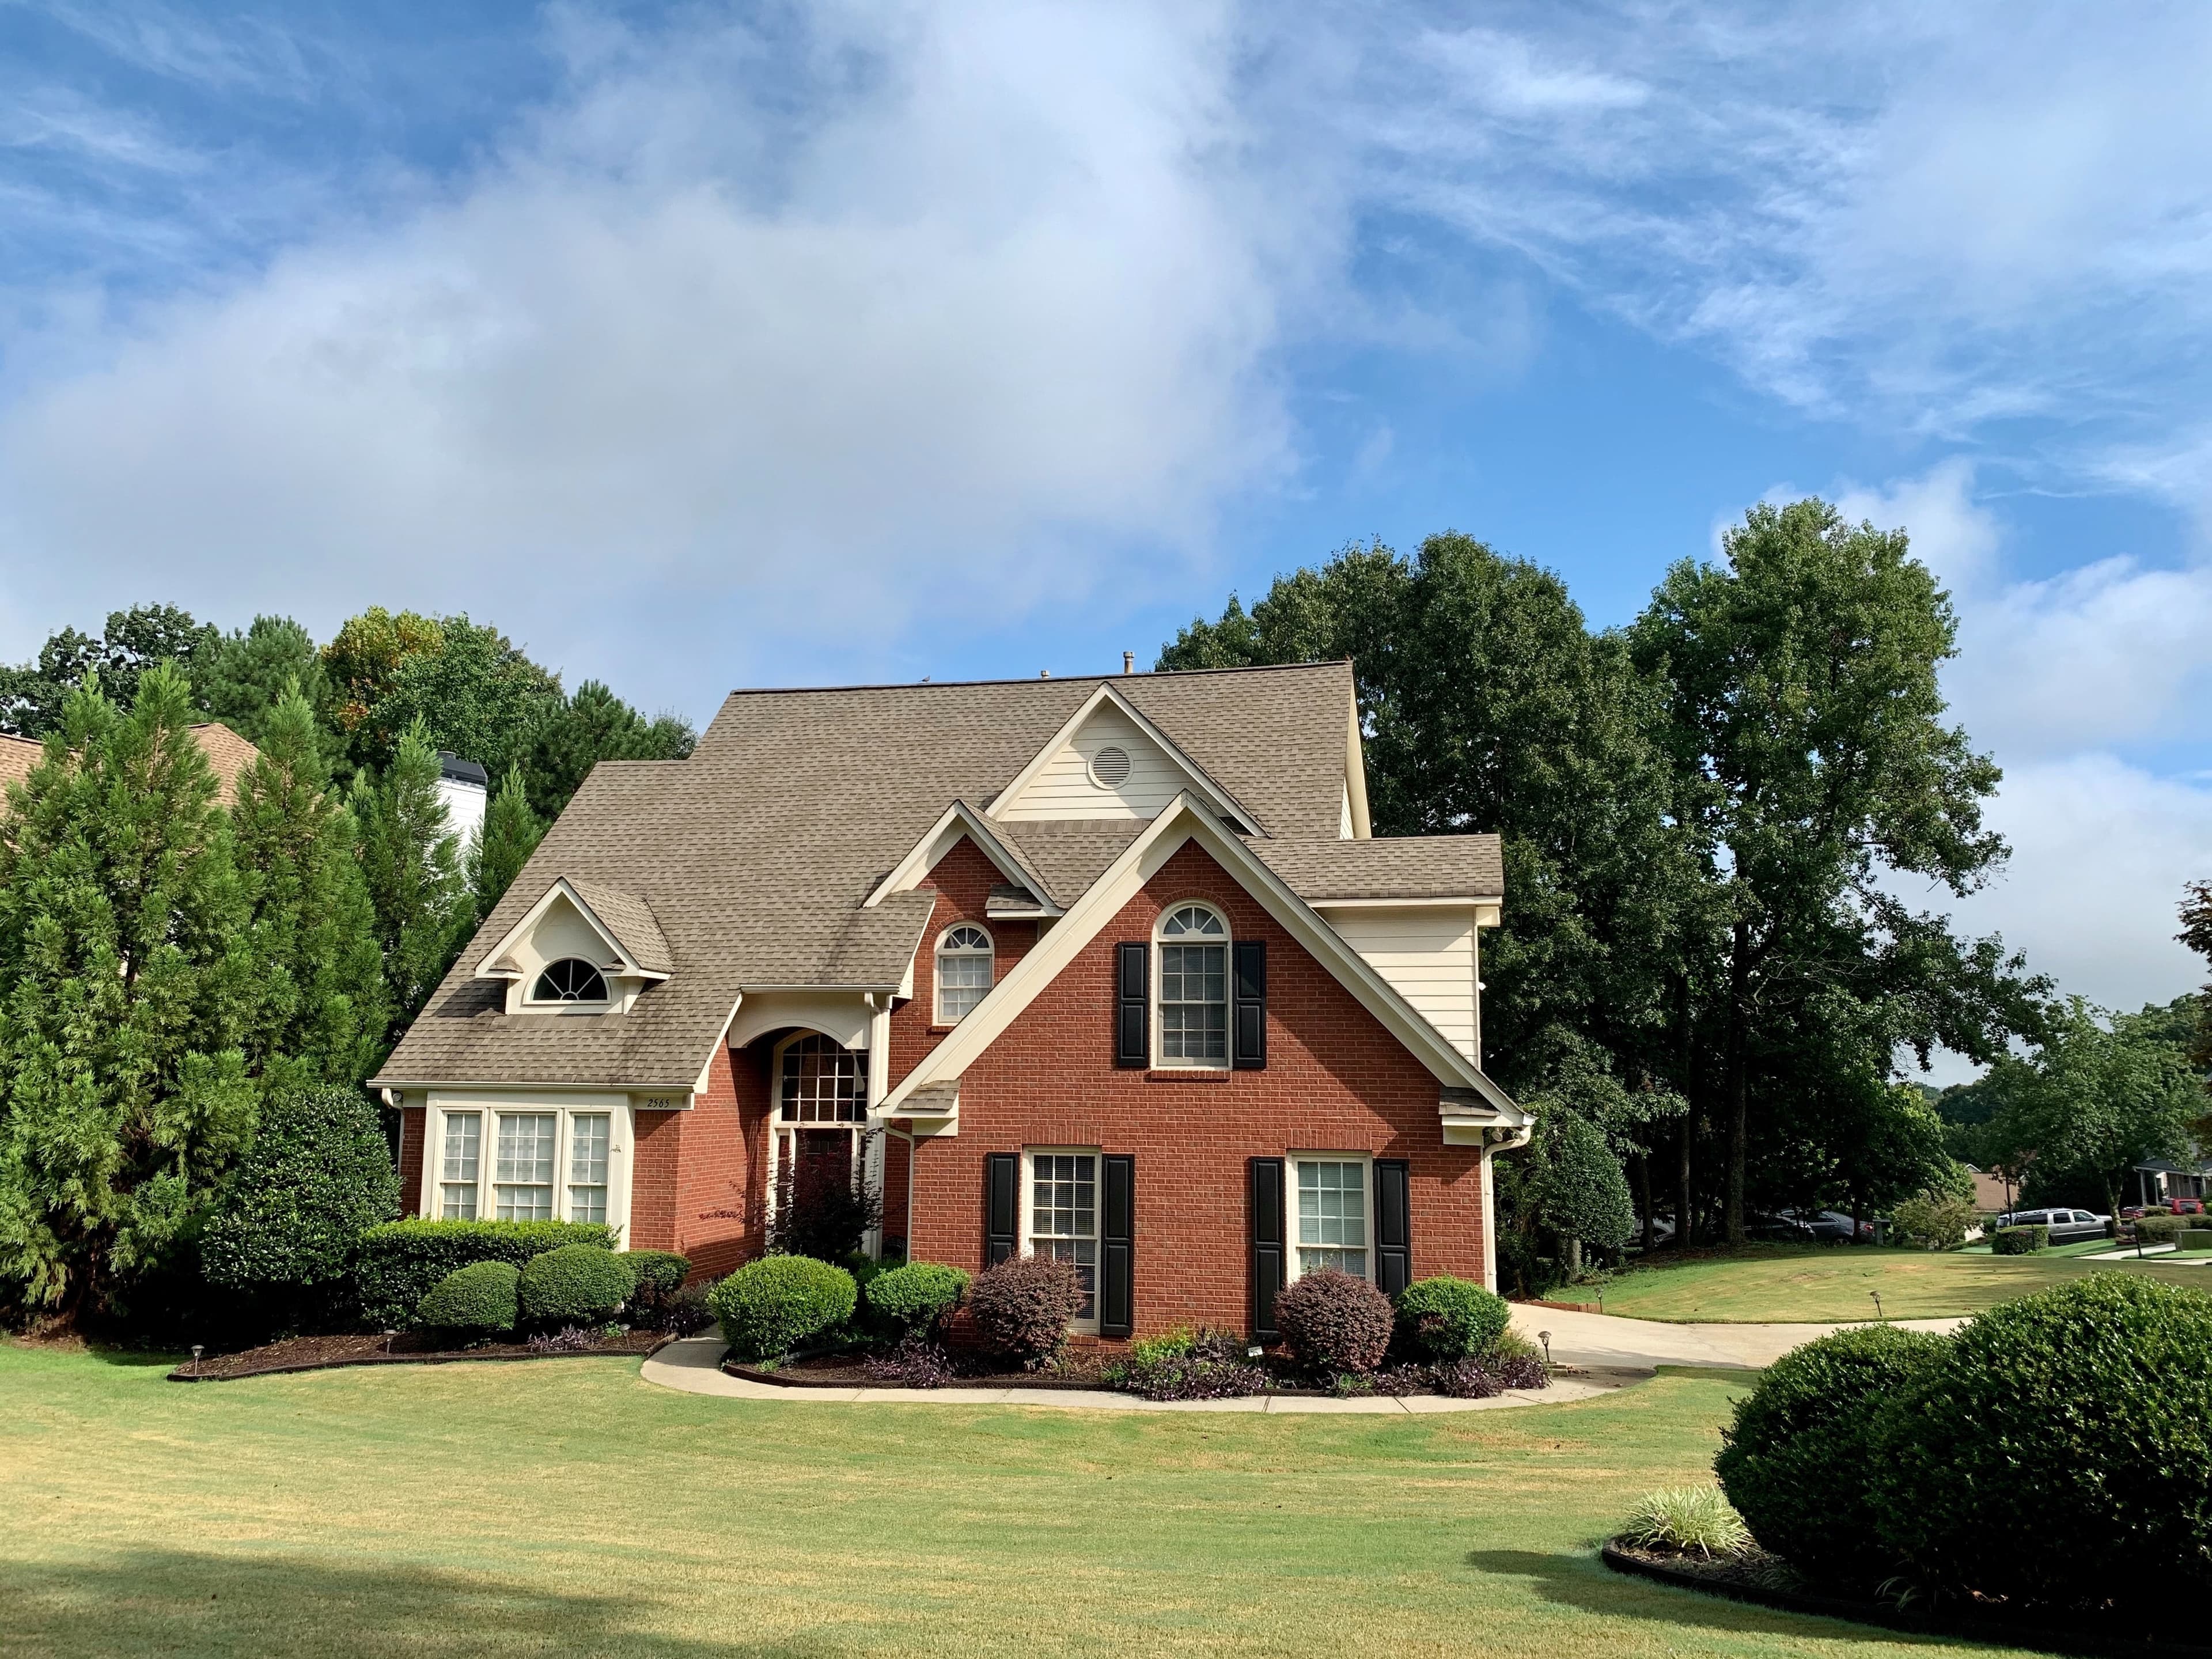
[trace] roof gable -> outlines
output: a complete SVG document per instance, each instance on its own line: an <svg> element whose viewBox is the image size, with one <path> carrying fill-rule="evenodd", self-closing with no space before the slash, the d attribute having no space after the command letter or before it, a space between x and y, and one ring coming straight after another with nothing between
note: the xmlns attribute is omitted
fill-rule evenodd
<svg viewBox="0 0 2212 1659"><path fill-rule="evenodd" d="M480 960L474 976L484 979L513 979L522 970L508 958L518 945L565 904L601 942L613 961L607 964L614 972L663 981L674 970L672 954L650 908L643 900L600 882L561 876Z"/></svg>
<svg viewBox="0 0 2212 1659"><path fill-rule="evenodd" d="M1249 808L1243 805L1111 684L1102 684L995 799L989 809L993 819L1010 823L1062 820L1150 820L1188 792L1253 830L1263 830Z"/></svg>

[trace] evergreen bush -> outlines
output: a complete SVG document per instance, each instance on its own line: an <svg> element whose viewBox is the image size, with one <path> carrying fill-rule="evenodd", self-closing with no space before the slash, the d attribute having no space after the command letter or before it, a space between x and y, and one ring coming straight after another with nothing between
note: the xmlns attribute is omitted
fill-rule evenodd
<svg viewBox="0 0 2212 1659"><path fill-rule="evenodd" d="M1763 1547L1812 1576L1869 1583L1887 1575L1888 1554L1877 1530L1869 1482L1871 1473L1870 1440L1878 1413L1909 1381L1946 1353L1948 1340L1886 1324L1841 1330L1794 1349L1765 1371L1750 1395L1739 1401L1714 1466L1722 1487Z"/></svg>
<svg viewBox="0 0 2212 1659"><path fill-rule="evenodd" d="M625 1258L593 1244L563 1245L532 1258L520 1271L519 1290L521 1315L533 1327L549 1328L564 1325L597 1326L610 1321L635 1291L635 1271Z"/></svg>
<svg viewBox="0 0 2212 1659"><path fill-rule="evenodd" d="M1316 1372L1370 1374L1383 1361L1396 1320L1388 1297L1365 1279L1331 1268L1304 1275L1277 1294L1275 1316L1285 1340L1302 1364Z"/></svg>
<svg viewBox="0 0 2212 1659"><path fill-rule="evenodd" d="M612 1230L602 1224L551 1221L517 1222L413 1219L373 1226L362 1238L356 1270L363 1319L370 1328L396 1328L410 1323L424 1293L450 1272L480 1261L503 1261L519 1269L535 1256L567 1244L584 1243L611 1251L616 1242Z"/></svg>
<svg viewBox="0 0 2212 1659"><path fill-rule="evenodd" d="M991 1267L975 1280L969 1292L969 1309L985 1346L994 1354L1034 1370L1055 1355L1065 1342L1068 1323L1081 1307L1082 1293L1073 1264L1046 1256L1016 1256Z"/></svg>
<svg viewBox="0 0 2212 1659"><path fill-rule="evenodd" d="M1506 1301L1473 1282L1449 1276L1436 1276L1408 1285L1396 1297L1396 1329L1408 1346L1432 1361L1451 1361L1481 1353L1489 1349L1507 1328L1511 1313Z"/></svg>
<svg viewBox="0 0 2212 1659"><path fill-rule="evenodd" d="M420 1327L449 1332L459 1337L478 1339L512 1331L520 1324L519 1272L510 1262L484 1260L457 1270L440 1279L424 1294L415 1311L415 1322Z"/></svg>
<svg viewBox="0 0 2212 1659"><path fill-rule="evenodd" d="M903 1330L929 1330L939 1327L959 1304L969 1286L969 1274L958 1267L931 1262L914 1262L884 1272L866 1285L866 1301L872 1314Z"/></svg>
<svg viewBox="0 0 2212 1659"><path fill-rule="evenodd" d="M2039 1252L2048 1247L2048 1227L2039 1225L2014 1225L1997 1229L1990 1236L1992 1254L2002 1255L2016 1255Z"/></svg>
<svg viewBox="0 0 2212 1659"><path fill-rule="evenodd" d="M2178 1243L2185 1225L2185 1218L2169 1215L2147 1215L2137 1219L2134 1224L2136 1240L2144 1244Z"/></svg>
<svg viewBox="0 0 2212 1659"><path fill-rule="evenodd" d="M855 1310L858 1294L853 1276L844 1269L809 1256L778 1255L761 1258L737 1270L717 1285L709 1300L723 1334L739 1358L754 1361L779 1358L808 1338L817 1335L850 1319Z"/></svg>
<svg viewBox="0 0 2212 1659"><path fill-rule="evenodd" d="M2106 1271L2001 1304L1973 1320L1880 1412L1869 1463L1880 1536L1903 1571L1923 1589L2083 1613L2153 1615L2212 1589L2212 1296L2130 1273Z"/></svg>
<svg viewBox="0 0 2212 1659"><path fill-rule="evenodd" d="M629 1305L641 1325L657 1329L667 1329L665 1318L689 1278L692 1268L689 1259L677 1253L655 1250L633 1250L621 1253L618 1258L630 1268L636 1284Z"/></svg>

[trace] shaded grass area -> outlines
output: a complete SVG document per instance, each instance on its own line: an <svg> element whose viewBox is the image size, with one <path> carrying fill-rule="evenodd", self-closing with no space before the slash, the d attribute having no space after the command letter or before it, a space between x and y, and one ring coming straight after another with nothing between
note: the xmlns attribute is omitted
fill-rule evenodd
<svg viewBox="0 0 2212 1659"><path fill-rule="evenodd" d="M1678 1374L1590 1403L1427 1418L1096 1413L997 1407L804 1406L695 1398L644 1385L635 1360L325 1372L190 1388L93 1356L0 1346L0 1462L10 1501L0 1574L9 1654L444 1656L582 1652L682 1659L710 1655L1297 1653L1835 1655L1966 1650L1710 1599L1611 1574L1591 1550L1644 1488L1704 1479L1740 1379Z"/></svg>
<svg viewBox="0 0 2212 1659"><path fill-rule="evenodd" d="M1663 1254L1609 1282L1603 1295L1606 1313L1669 1322L1828 1322L1871 1319L1876 1313L1871 1292L1880 1292L1882 1312L1890 1318L1930 1318L1972 1315L2002 1301L2097 1271L2144 1273L2172 1283L2212 1291L2212 1267L2161 1266L2155 1256L2142 1261L2091 1261L2051 1253L2002 1258L1987 1253L1941 1253L1863 1246L1753 1245L1739 1252L1695 1252L1677 1261Z"/></svg>

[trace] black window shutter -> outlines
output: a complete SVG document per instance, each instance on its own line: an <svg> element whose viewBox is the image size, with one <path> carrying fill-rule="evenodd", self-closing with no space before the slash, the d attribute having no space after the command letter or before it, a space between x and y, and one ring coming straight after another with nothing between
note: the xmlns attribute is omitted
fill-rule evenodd
<svg viewBox="0 0 2212 1659"><path fill-rule="evenodd" d="M1266 994L1267 969L1265 940L1234 942L1234 1069L1264 1069L1266 1063Z"/></svg>
<svg viewBox="0 0 2212 1659"><path fill-rule="evenodd" d="M1125 1338L1132 1335L1133 1324L1133 1155L1105 1155L1103 1158L1103 1196L1101 1242L1102 1252L1099 1291L1100 1335L1110 1338Z"/></svg>
<svg viewBox="0 0 2212 1659"><path fill-rule="evenodd" d="M1252 1293L1251 1333L1255 1340L1271 1342L1280 1339L1275 1312L1276 1297L1285 1280L1285 1159L1254 1158L1249 1166L1249 1198Z"/></svg>
<svg viewBox="0 0 2212 1659"><path fill-rule="evenodd" d="M994 1266L1012 1257L1017 1253L1018 1236L1018 1210L1019 1178L1019 1154L1007 1152L987 1154L985 1161L985 1267Z"/></svg>
<svg viewBox="0 0 2212 1659"><path fill-rule="evenodd" d="M1144 942L1128 942L1117 945L1115 1044L1115 1066L1121 1068L1146 1068L1150 1063L1148 1012L1150 984L1150 945Z"/></svg>
<svg viewBox="0 0 2212 1659"><path fill-rule="evenodd" d="M1374 1170L1377 1289L1394 1297L1411 1282L1409 1177L1409 1165L1406 1160L1375 1160Z"/></svg>

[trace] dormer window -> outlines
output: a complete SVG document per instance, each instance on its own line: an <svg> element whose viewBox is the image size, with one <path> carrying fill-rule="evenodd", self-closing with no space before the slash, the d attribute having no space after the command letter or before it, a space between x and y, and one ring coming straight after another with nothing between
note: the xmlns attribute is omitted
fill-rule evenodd
<svg viewBox="0 0 2212 1659"><path fill-rule="evenodd" d="M941 939L937 950L936 976L938 1024L955 1024L978 1005L989 992L993 979L993 942L990 934L980 927L964 924L950 928Z"/></svg>
<svg viewBox="0 0 2212 1659"><path fill-rule="evenodd" d="M541 972L532 989L530 1000L534 1003L588 1004L607 1002L609 991L604 976L598 966L580 957L566 957L553 962Z"/></svg>

